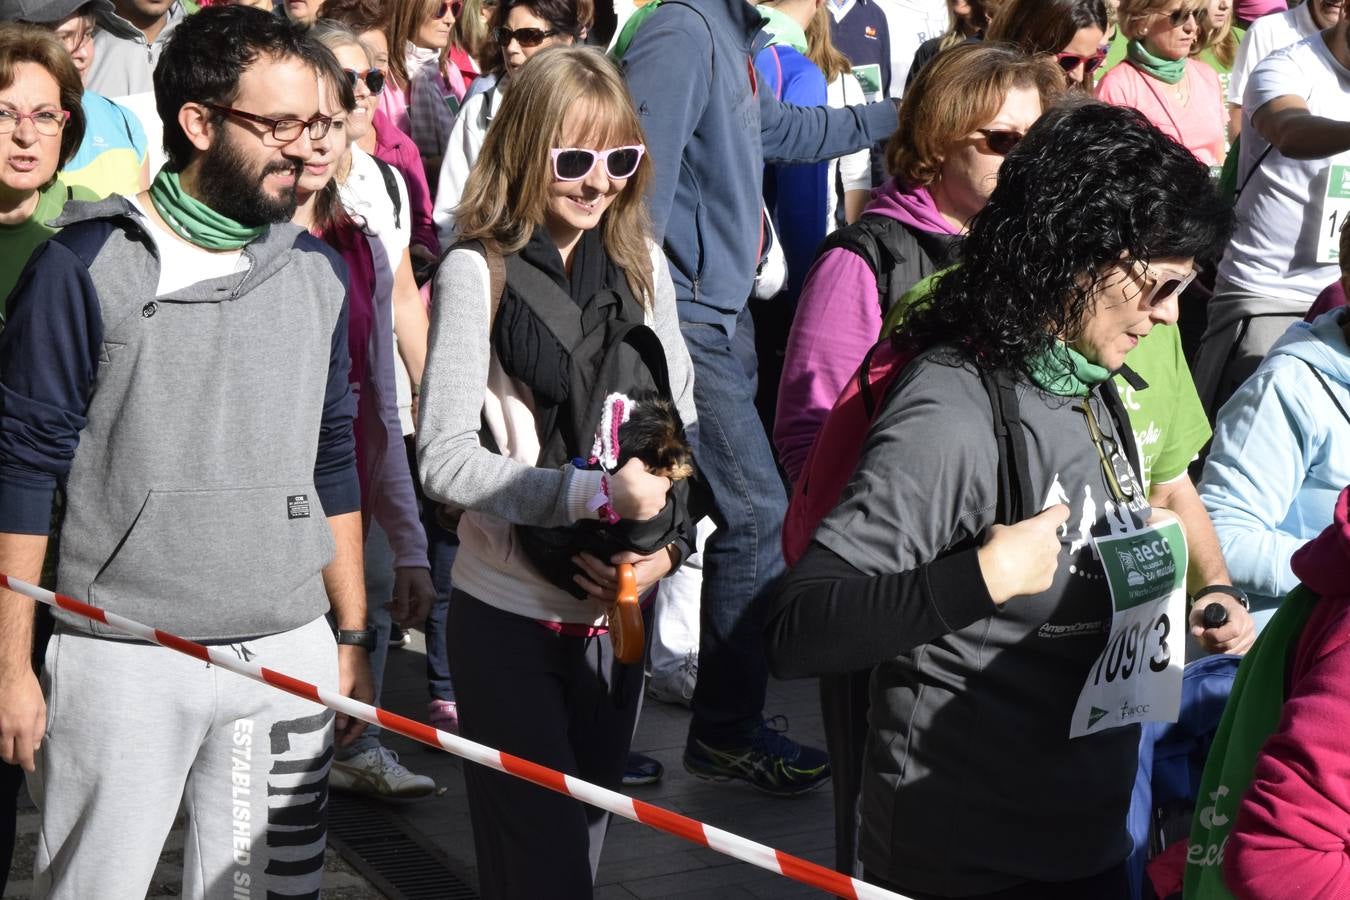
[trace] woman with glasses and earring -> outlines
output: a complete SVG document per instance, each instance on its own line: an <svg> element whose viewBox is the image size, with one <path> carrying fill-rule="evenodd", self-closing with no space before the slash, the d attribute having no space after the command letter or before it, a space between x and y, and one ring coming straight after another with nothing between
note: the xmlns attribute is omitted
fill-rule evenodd
<svg viewBox="0 0 1350 900"><path fill-rule="evenodd" d="M781 678L873 670L862 796L860 859L869 880L915 898L949 897L1123 900L1129 896L1126 822L1143 720L1173 718L1180 700L1187 561L1182 525L1150 508L1136 460L1135 441L1111 376L1150 330L1177 317L1177 297L1197 257L1213 253L1226 239L1232 218L1203 165L1133 112L1090 102L1046 112L1005 160L992 195L961 246L961 265L944 275L889 340L908 359L872 417L852 476L766 612L769 666Z"/></svg>
<svg viewBox="0 0 1350 900"><path fill-rule="evenodd" d="M60 178L59 171L75 154L84 134L86 120L81 103L83 87L80 75L60 41L46 28L0 22L0 259L0 327L4 321L5 302L32 251L58 229L48 223L58 216L69 199L98 200L92 192L67 186Z"/></svg>
<svg viewBox="0 0 1350 900"><path fill-rule="evenodd" d="M433 215L440 240L447 246L454 241L455 227L454 209L460 201L471 169L483 145L488 126L500 107L511 80L531 57L551 46L570 46L584 37L591 23L593 6L590 0L500 0L495 19L497 25L492 33L499 56L491 72L480 77L456 118L439 170Z"/></svg>
<svg viewBox="0 0 1350 900"><path fill-rule="evenodd" d="M619 662L607 624L617 593L617 560L577 555L572 592L542 574L523 551L515 526L568 526L612 515L633 522L650 520L666 505L671 482L634 459L611 474L572 465L539 467L541 423L565 413L555 366L569 364L552 345L530 343L541 334L530 310L557 302L559 315L594 313L609 296L609 315L623 322L645 322L657 336L669 369L669 400L688 429L695 424L692 366L678 325L674 292L663 253L650 236L643 194L652 174L636 112L617 67L597 49L551 49L514 75L455 215L464 242L451 249L439 269L418 439L422 483L429 498L462 508L449 623L449 652L464 736L614 790L620 783L643 691L643 664ZM603 811L480 766L467 766L465 776L482 894L485 898L590 897L608 819ZM672 544L647 556L629 555L641 597L689 550Z"/></svg>
<svg viewBox="0 0 1350 900"><path fill-rule="evenodd" d="M1106 74L1097 87L1097 97L1104 102L1136 108L1166 134L1186 147L1202 162L1218 171L1226 156L1228 119L1216 70L1190 58L1199 36L1199 19L1207 5L1207 0L1122 0L1118 12L1121 31L1128 40L1126 60Z"/></svg>
<svg viewBox="0 0 1350 900"><path fill-rule="evenodd" d="M1093 77L1106 59L1105 32L1108 23L1107 10L1103 0L1008 0L1001 7L986 33L987 40L1013 44L1026 53L1053 55L1070 89L1090 94L1094 85Z"/></svg>

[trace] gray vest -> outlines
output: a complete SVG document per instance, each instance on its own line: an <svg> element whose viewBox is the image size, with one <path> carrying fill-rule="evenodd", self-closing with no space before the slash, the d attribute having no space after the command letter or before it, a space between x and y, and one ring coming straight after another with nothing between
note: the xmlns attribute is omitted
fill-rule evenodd
<svg viewBox="0 0 1350 900"><path fill-rule="evenodd" d="M57 224L71 223L61 241L80 248L85 232L112 228L92 257L84 259L105 329L87 415L68 480L57 579L59 591L183 636L207 640L231 640L286 631L315 619L329 608L321 571L333 556L334 542L314 487L314 471L334 333L347 291L326 254L303 249L309 238L290 225L273 226L265 237L246 247L247 271L198 283L157 299L159 264L153 245L123 199L71 205ZM104 627L63 617L70 626L106 634Z"/></svg>

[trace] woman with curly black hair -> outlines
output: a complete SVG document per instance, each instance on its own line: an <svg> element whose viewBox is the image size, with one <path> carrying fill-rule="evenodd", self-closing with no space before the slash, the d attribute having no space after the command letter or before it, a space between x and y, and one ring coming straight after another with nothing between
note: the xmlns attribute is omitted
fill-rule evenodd
<svg viewBox="0 0 1350 900"><path fill-rule="evenodd" d="M913 897L1125 898L1129 840L1124 828L1139 744L1138 721L1174 714L1180 694L1186 552L1181 526L1150 509L1137 466L1135 443L1111 375L1155 325L1173 322L1195 258L1212 254L1228 235L1231 215L1210 184L1207 168L1133 111L1090 103L1048 112L1006 158L989 204L973 220L960 260L895 334L889 347L904 364L871 420L853 476L786 581L768 620L769 664L780 678L837 674L872 668L859 856L869 879Z"/></svg>

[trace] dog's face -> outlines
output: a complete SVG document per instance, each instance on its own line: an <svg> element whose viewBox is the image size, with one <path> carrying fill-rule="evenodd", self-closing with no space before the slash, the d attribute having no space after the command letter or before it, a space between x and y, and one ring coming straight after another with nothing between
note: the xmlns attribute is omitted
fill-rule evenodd
<svg viewBox="0 0 1350 900"><path fill-rule="evenodd" d="M644 393L633 398L628 420L619 429L620 467L634 456L642 461L650 473L665 476L676 482L693 474L692 451L685 439L679 415L671 402L654 393Z"/></svg>

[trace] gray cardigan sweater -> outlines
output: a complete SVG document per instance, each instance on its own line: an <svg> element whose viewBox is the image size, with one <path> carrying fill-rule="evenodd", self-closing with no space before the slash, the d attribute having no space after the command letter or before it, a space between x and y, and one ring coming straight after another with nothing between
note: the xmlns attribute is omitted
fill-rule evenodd
<svg viewBox="0 0 1350 900"><path fill-rule="evenodd" d="M539 451L530 390L505 374L492 349L489 337L490 287L486 261L477 251L460 248L447 255L436 278L427 361L422 383L418 442L419 468L427 496L466 509L459 526L460 548L452 575L456 587L491 605L529 618L584 624L603 624L605 608L594 601L580 601L552 585L531 566L513 540L512 523L557 527L596 516L585 507L599 489L599 473L567 467L555 470L535 467ZM678 324L674 291L664 256L655 244L651 245L656 294L647 319L665 348L673 397L692 444L695 440L697 416L693 398L693 370ZM478 434L485 420L501 453L495 453L482 446Z"/></svg>

